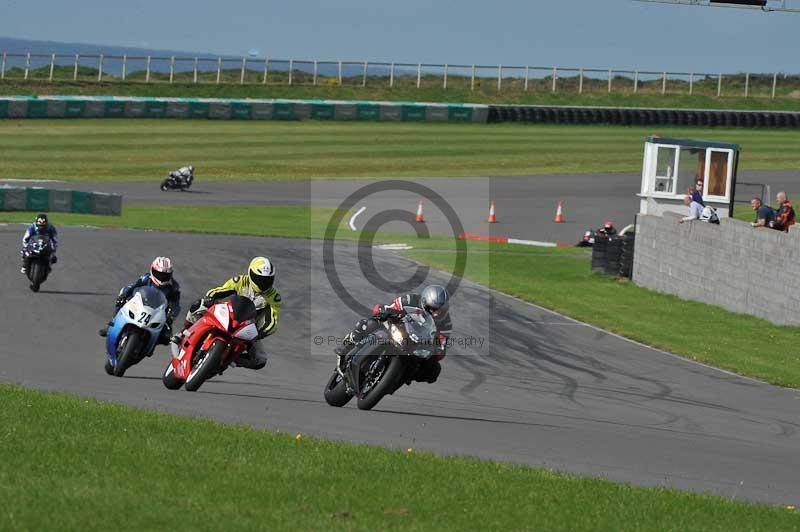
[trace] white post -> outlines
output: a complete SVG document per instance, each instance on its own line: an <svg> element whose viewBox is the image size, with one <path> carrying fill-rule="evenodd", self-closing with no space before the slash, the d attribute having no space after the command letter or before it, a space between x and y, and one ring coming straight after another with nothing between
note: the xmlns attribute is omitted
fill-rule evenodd
<svg viewBox="0 0 800 532"><path fill-rule="evenodd" d="M418 64L417 75L416 88L419 89L421 85L421 63Z"/></svg>
<svg viewBox="0 0 800 532"><path fill-rule="evenodd" d="M198 58L196 57L194 58L193 69L193 83L196 84L198 83Z"/></svg>
<svg viewBox="0 0 800 532"><path fill-rule="evenodd" d="M583 68L579 68L579 94L582 94L583 90L584 73Z"/></svg>
<svg viewBox="0 0 800 532"><path fill-rule="evenodd" d="M749 77L750 79L749 72L747 73L746 74L745 87L744 92L744 96L746 99L749 95Z"/></svg>
<svg viewBox="0 0 800 532"><path fill-rule="evenodd" d="M776 95L776 89L778 73L776 72L773 77L772 91L771 96L774 99ZM4 56L4 65L5 63L5 54Z"/></svg>
<svg viewBox="0 0 800 532"><path fill-rule="evenodd" d="M24 72L24 79L27 80L29 76L30 58L31 54L28 51L26 58L26 62Z"/></svg>
<svg viewBox="0 0 800 532"><path fill-rule="evenodd" d="M389 85L392 89L394 85L395 67L395 63L393 62L391 63L390 72L390 81Z"/></svg>
<svg viewBox="0 0 800 532"><path fill-rule="evenodd" d="M368 66L368 62L364 61L363 73L362 82L362 87L366 87L367 81Z"/></svg>
<svg viewBox="0 0 800 532"><path fill-rule="evenodd" d="M476 67L473 63L471 73L471 91L474 91L475 87Z"/></svg>
<svg viewBox="0 0 800 532"><path fill-rule="evenodd" d="M338 82L339 86L341 86L343 81L343 68L342 61L338 61Z"/></svg>
<svg viewBox="0 0 800 532"><path fill-rule="evenodd" d="M665 72L663 73L662 82L662 89L661 93L662 95L666 93L666 89L667 73Z"/></svg>
<svg viewBox="0 0 800 532"><path fill-rule="evenodd" d="M318 64L317 60L314 60L313 65L313 85L315 86L317 85L318 69Z"/></svg>
<svg viewBox="0 0 800 532"><path fill-rule="evenodd" d="M218 57L216 79L216 84L220 84L221 80L222 61L222 57Z"/></svg>
<svg viewBox="0 0 800 532"><path fill-rule="evenodd" d="M608 93L610 93L612 92L612 88L613 72L610 68L609 70L608 77Z"/></svg>
<svg viewBox="0 0 800 532"><path fill-rule="evenodd" d="M446 65L445 63L444 68L443 88L443 89L447 89L448 68L448 67L447 63Z"/></svg>
<svg viewBox="0 0 800 532"><path fill-rule="evenodd" d="M293 77L293 60L290 59L289 62L288 80L288 84L291 86L292 85Z"/></svg>
<svg viewBox="0 0 800 532"><path fill-rule="evenodd" d="M638 80L639 74L638 70L634 72L634 88L633 92L636 93L638 92Z"/></svg>
<svg viewBox="0 0 800 532"><path fill-rule="evenodd" d="M102 79L103 67L104 55L101 53L99 57L98 68L98 81L101 81Z"/></svg>
<svg viewBox="0 0 800 532"><path fill-rule="evenodd" d="M174 67L175 57L171 56L170 62L169 77L169 83L171 84L173 83L174 71Z"/></svg>
<svg viewBox="0 0 800 532"><path fill-rule="evenodd" d="M73 76L73 81L77 80L78 71L79 65L79 54L75 54L75 58Z"/></svg>
<svg viewBox="0 0 800 532"><path fill-rule="evenodd" d="M718 79L718 84L717 97L719 97L721 96L722 86L722 77L723 79L722 73L720 73Z"/></svg>
<svg viewBox="0 0 800 532"><path fill-rule="evenodd" d="M692 95L693 93L693 73L690 73L689 82L689 95Z"/></svg>
<svg viewBox="0 0 800 532"><path fill-rule="evenodd" d="M51 53L51 60L49 74L49 81L52 82L53 80L54 73L55 53Z"/></svg>
<svg viewBox="0 0 800 532"><path fill-rule="evenodd" d="M244 84L246 68L246 57L242 57L242 63L240 77L240 85Z"/></svg>
<svg viewBox="0 0 800 532"><path fill-rule="evenodd" d="M266 58L264 63L264 67L263 84L267 84L269 68L269 60L270 59Z"/></svg>
<svg viewBox="0 0 800 532"><path fill-rule="evenodd" d="M151 65L151 57L152 56L148 55L146 61L146 83L150 83Z"/></svg>
<svg viewBox="0 0 800 532"><path fill-rule="evenodd" d="M2 57L2 64L0 64L0 80L5 79L5 72L7 57L7 52L4 51Z"/></svg>
<svg viewBox="0 0 800 532"><path fill-rule="evenodd" d="M127 55L125 54L124 53L123 58L121 77L122 81L126 81L127 61Z"/></svg>
<svg viewBox="0 0 800 532"><path fill-rule="evenodd" d="M524 90L524 91L528 92L529 82L529 66L526 65L525 70Z"/></svg>
<svg viewBox="0 0 800 532"><path fill-rule="evenodd" d="M557 88L557 67L553 67L552 80L552 92L556 92Z"/></svg>
<svg viewBox="0 0 800 532"><path fill-rule="evenodd" d="M502 65L498 65L498 75L497 88L498 92L501 91L502 83L502 73L503 69Z"/></svg>

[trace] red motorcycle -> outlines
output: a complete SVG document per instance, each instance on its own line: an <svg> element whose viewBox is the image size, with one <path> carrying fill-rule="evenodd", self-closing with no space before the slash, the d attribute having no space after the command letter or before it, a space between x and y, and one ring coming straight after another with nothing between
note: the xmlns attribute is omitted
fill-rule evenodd
<svg viewBox="0 0 800 532"><path fill-rule="evenodd" d="M249 348L258 335L256 323L257 310L253 301L246 297L234 295L210 307L201 318L190 327L177 350L173 349L173 356L164 373L162 380L167 389L178 389L185 384L186 391L197 391L205 381L222 372L243 353Z"/></svg>

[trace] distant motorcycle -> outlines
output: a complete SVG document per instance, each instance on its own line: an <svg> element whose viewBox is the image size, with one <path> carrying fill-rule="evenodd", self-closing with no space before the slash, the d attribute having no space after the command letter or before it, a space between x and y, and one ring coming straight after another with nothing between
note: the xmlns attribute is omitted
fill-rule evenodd
<svg viewBox="0 0 800 532"><path fill-rule="evenodd" d="M357 397L357 408L364 410L372 409L385 395L391 395L411 379L419 370L421 363L436 354L437 346L437 329L432 316L422 309L406 306L401 316L387 320L382 328L362 339L346 358L343 372L336 368L327 383L324 392L325 400L329 405L339 407L346 405L353 397Z"/></svg>
<svg viewBox="0 0 800 532"><path fill-rule="evenodd" d="M174 390L184 386L186 391L196 391L207 380L221 373L242 354L250 348L253 341L259 336L256 324L257 312L256 304L249 298L237 295L233 295L211 306L188 330L166 368L162 377L162 381L166 388Z"/></svg>
<svg viewBox="0 0 800 532"><path fill-rule="evenodd" d="M53 254L52 244L48 235L37 235L24 247L22 253L24 258L30 259L30 264L28 268L27 275L30 282L30 289L34 292L38 292L42 283L46 280L51 270L51 262L53 259Z"/></svg>
<svg viewBox="0 0 800 532"><path fill-rule="evenodd" d="M152 355L163 329L167 324L167 311L168 303L163 293L153 286L145 286L136 289L131 297L118 311L108 329L106 340L106 347L107 359L105 363L105 370L107 374L122 377L127 369L140 362L143 358Z"/></svg>
<svg viewBox="0 0 800 532"><path fill-rule="evenodd" d="M160 188L162 191L175 190L182 190L180 191L188 190L191 186L193 182L194 176L192 171L187 174L182 173L178 171L172 171L168 176L161 184Z"/></svg>

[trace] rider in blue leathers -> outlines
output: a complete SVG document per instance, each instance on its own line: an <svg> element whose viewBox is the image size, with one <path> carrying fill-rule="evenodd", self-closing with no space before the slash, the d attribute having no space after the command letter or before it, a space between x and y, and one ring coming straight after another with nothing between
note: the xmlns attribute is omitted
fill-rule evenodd
<svg viewBox="0 0 800 532"><path fill-rule="evenodd" d="M28 246L33 237L39 235L47 235L50 239L52 248L51 259L51 263L54 264L57 262L56 252L58 244L56 227L48 223L48 219L46 213L39 213L36 217L33 223L28 226L22 239L22 249L20 252L23 264L21 270L21 274L26 274L30 265L30 258L26 258L23 253Z"/></svg>
<svg viewBox="0 0 800 532"><path fill-rule="evenodd" d="M173 269L171 261L168 257L156 257L151 265L150 272L143 275L134 282L121 289L115 303L115 315L119 310L131 297L135 289L144 286L154 286L163 292L168 304L166 325L162 330L158 343L162 345L168 345L172 331L171 326L174 319L180 313L180 285L173 275ZM108 330L108 326L99 331L99 335L105 337Z"/></svg>

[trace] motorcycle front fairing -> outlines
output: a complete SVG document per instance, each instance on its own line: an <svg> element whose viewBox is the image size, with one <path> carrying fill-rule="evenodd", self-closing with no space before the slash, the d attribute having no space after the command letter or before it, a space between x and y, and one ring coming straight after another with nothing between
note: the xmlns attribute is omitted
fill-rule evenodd
<svg viewBox="0 0 800 532"><path fill-rule="evenodd" d="M125 329L132 327L145 332L146 343L143 347L143 353L149 354L153 351L163 328L166 324L167 300L161 291L151 286L137 288L133 296L120 308L109 327L106 339L106 346L107 354L113 365L117 364L117 344L120 336Z"/></svg>

